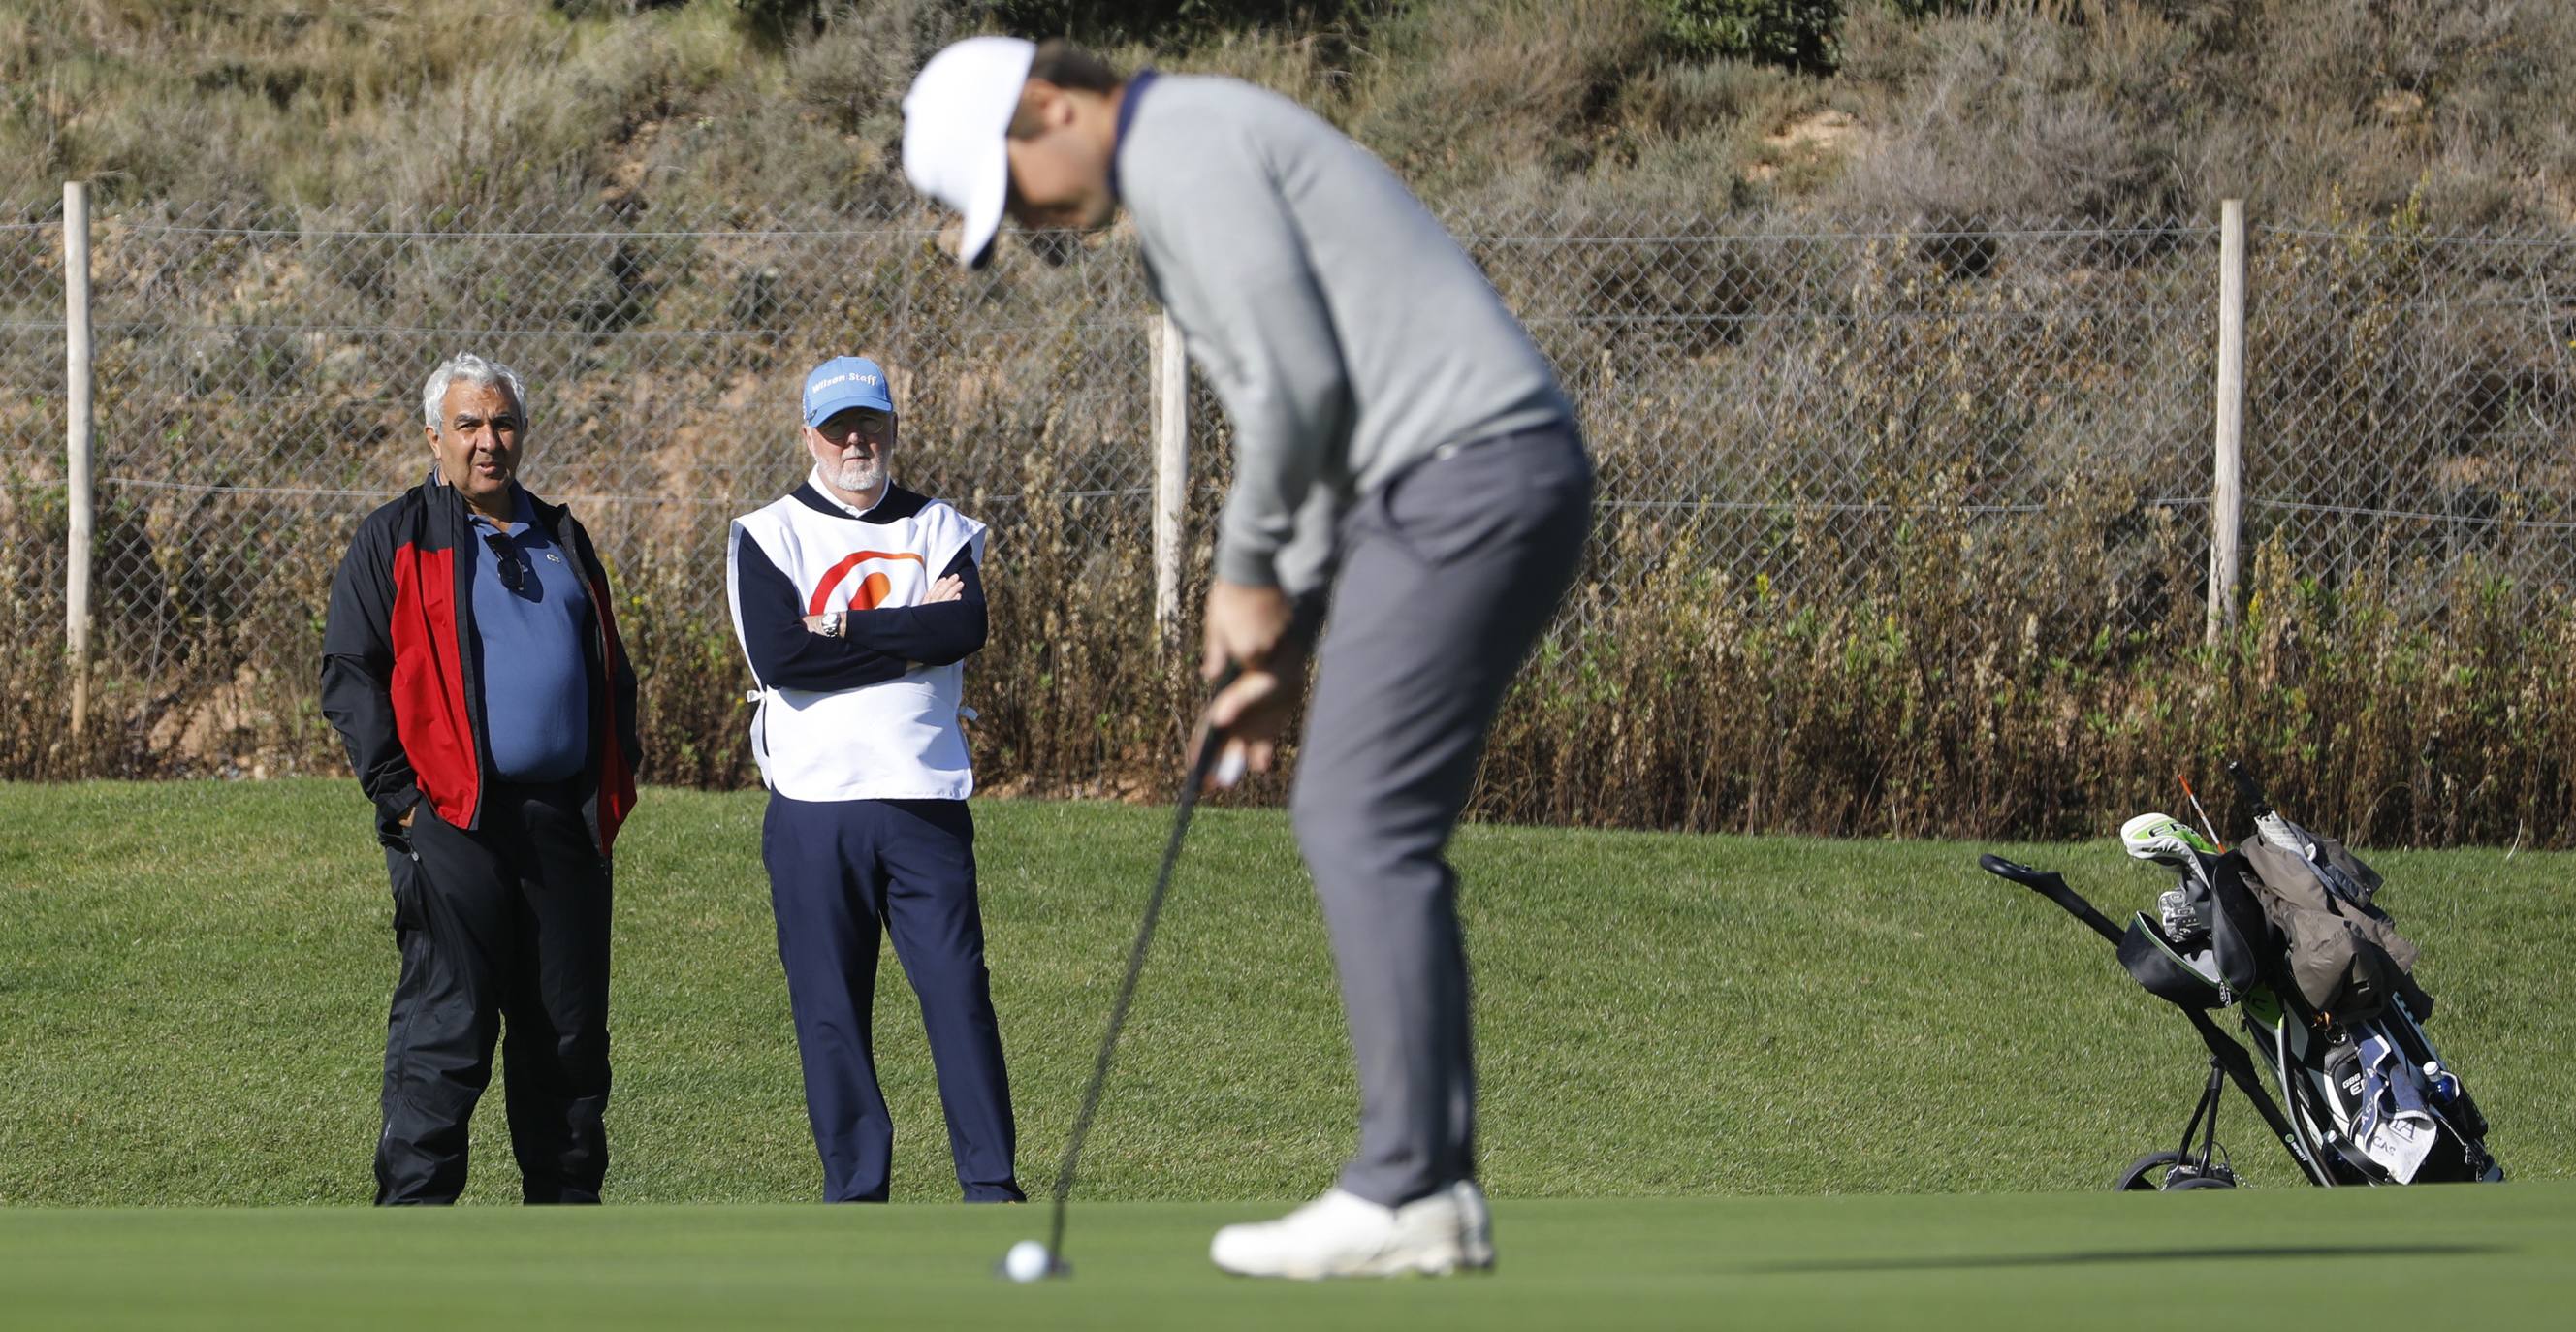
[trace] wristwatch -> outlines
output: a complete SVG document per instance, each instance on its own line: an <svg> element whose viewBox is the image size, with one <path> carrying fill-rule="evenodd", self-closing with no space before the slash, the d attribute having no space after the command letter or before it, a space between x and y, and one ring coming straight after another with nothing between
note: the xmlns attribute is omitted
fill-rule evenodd
<svg viewBox="0 0 2576 1332"><path fill-rule="evenodd" d="M821 632L823 637L838 638L843 636L845 628L846 612L836 612L825 619Z"/></svg>

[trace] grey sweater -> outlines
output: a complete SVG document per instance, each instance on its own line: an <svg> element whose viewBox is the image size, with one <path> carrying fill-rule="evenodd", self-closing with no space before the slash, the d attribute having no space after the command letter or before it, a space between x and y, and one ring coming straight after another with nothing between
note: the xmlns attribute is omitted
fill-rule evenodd
<svg viewBox="0 0 2576 1332"><path fill-rule="evenodd" d="M1119 198L1134 219L1155 292L1182 332L1189 353L1219 392L1235 430L1236 476L1221 517L1215 572L1224 580L1306 593L1331 576L1333 524L1349 503L1440 446L1570 420L1573 413L1548 364L1469 257L1383 163L1295 101L1233 79L1164 75L1129 91L1135 102L1115 151Z"/></svg>

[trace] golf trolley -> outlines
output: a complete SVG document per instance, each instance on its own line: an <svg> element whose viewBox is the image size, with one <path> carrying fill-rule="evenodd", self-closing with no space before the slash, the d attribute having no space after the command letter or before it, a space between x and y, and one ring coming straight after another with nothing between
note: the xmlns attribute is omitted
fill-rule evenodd
<svg viewBox="0 0 2576 1332"><path fill-rule="evenodd" d="M2122 930L2055 873L1984 854L1980 867L2043 895L2114 945L2121 964L2142 987L2182 1009L2210 1053L2209 1075L2177 1147L2141 1156L2121 1173L2112 1187L2123 1191L2233 1188L2239 1181L2216 1135L2217 1110L2229 1082L2241 1090L2312 1183L2323 1186L2502 1180L2504 1173L2483 1145L2488 1123L2422 1029L2433 1002L2411 979L2414 950L2372 900L2380 878L2338 844L2307 832L2273 812L2251 773L2231 762L2230 772L2256 813L2256 838L2224 853L2163 814L2140 816L2122 830L2129 855L2168 866L2179 878L2154 915L2140 911ZM2252 1050L2222 1032L2209 1010L2234 1007ZM2254 1071L2258 1052L2281 1096L2277 1103Z"/></svg>

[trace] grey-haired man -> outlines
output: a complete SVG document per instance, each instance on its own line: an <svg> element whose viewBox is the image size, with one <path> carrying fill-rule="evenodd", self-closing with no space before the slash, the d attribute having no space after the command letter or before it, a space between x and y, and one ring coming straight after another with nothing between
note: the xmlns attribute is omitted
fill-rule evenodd
<svg viewBox="0 0 2576 1332"><path fill-rule="evenodd" d="M1322 647L1291 808L1335 949L1363 1096L1358 1148L1334 1189L1280 1221L1220 1230L1211 1257L1231 1273L1303 1278L1485 1268L1494 1261L1489 1215L1476 1179L1468 977L1446 849L1502 696L1572 578L1588 531L1592 473L1569 406L1546 361L1465 253L1382 163L1294 102L1232 79L1118 74L1074 46L985 36L952 45L928 62L905 100L904 168L916 187L963 213L960 259L985 262L1004 211L1028 227L1100 227L1122 209L1134 220L1150 280L1235 426L1237 477L1224 508L1205 622L1204 674L1242 673L1210 703L1208 722L1228 732L1228 760L1263 771L1304 680L1307 643L1329 593L1332 633Z"/></svg>
<svg viewBox="0 0 2576 1332"><path fill-rule="evenodd" d="M605 1175L612 844L636 797L637 685L616 630L608 580L584 527L564 509L531 496L516 480L528 418L524 385L509 368L466 353L439 364L422 388L429 476L361 521L334 580L323 645L321 709L342 735L387 856L401 966L388 1023L375 1168L378 1204L453 1203L467 1180L468 1120L491 1077L495 1044L506 1036L508 1121L527 1203L598 1203Z"/></svg>

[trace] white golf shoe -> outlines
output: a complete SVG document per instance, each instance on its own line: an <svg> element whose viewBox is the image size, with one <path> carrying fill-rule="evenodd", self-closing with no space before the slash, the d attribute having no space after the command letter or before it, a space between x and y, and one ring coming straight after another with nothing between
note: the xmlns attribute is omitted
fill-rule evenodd
<svg viewBox="0 0 2576 1332"><path fill-rule="evenodd" d="M1491 1267L1494 1259L1489 1216L1481 1193L1472 1182L1463 1182L1400 1207L1388 1208L1336 1188L1278 1221L1227 1226L1214 1237L1209 1254L1219 1268L1237 1275L1312 1280L1340 1277L1440 1274Z"/></svg>
<svg viewBox="0 0 2576 1332"><path fill-rule="evenodd" d="M1471 1180L1462 1180L1452 1186L1450 1191L1457 1201L1460 1217L1461 1239L1461 1268L1485 1270L1494 1267L1495 1257L1490 1209L1480 1187Z"/></svg>

